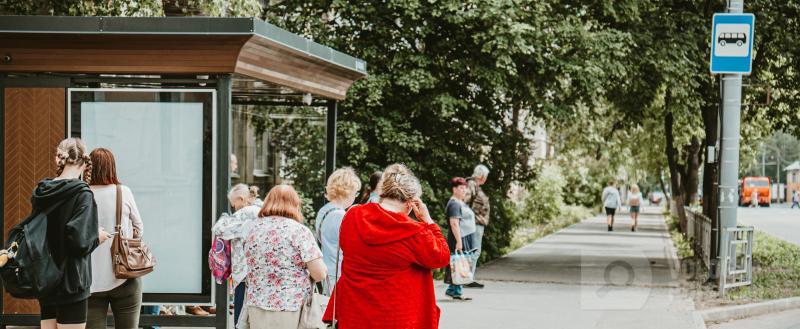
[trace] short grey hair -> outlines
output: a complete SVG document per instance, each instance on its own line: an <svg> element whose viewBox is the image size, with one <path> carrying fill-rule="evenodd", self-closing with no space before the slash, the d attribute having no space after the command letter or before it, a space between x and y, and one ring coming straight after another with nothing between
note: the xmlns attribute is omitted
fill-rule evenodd
<svg viewBox="0 0 800 329"><path fill-rule="evenodd" d="M478 164L474 169L473 173L473 177L478 178L487 178L490 172L488 168L484 165L482 164Z"/></svg>
<svg viewBox="0 0 800 329"><path fill-rule="evenodd" d="M250 189L248 185L246 184L241 183L236 185L231 188L228 194L228 200L232 200L236 197L240 196L246 200L250 197Z"/></svg>

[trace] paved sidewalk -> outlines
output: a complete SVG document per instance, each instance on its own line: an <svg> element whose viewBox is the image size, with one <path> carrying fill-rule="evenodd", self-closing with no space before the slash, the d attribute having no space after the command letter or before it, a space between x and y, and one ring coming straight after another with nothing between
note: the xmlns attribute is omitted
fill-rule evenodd
<svg viewBox="0 0 800 329"><path fill-rule="evenodd" d="M631 233L629 215L619 215L613 232L607 232L604 215L589 219L539 240L479 269L477 278L487 284L485 290L465 289L465 293L475 299L468 302L453 302L443 295L445 285L437 285L439 304L442 309L441 329L493 328L643 328L687 329L704 328L701 319L695 315L693 303L680 288L674 268L675 256L665 223L657 208L648 208L640 218L640 230Z"/></svg>

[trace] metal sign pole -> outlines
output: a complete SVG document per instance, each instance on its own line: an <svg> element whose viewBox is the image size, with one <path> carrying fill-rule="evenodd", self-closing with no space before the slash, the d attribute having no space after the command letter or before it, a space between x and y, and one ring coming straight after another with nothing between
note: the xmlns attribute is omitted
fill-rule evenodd
<svg viewBox="0 0 800 329"><path fill-rule="evenodd" d="M737 227L738 195L738 182L740 135L740 122L742 83L742 74L724 74L722 78L723 88L723 103L722 110L723 123L722 150L720 166L720 175L719 194L720 198L719 209L719 222L718 239L721 243L719 247L720 259L718 271L720 279L719 286L720 295L724 297L724 282L727 278L727 261L730 256L727 244L727 229ZM728 13L743 13L743 0L729 0Z"/></svg>

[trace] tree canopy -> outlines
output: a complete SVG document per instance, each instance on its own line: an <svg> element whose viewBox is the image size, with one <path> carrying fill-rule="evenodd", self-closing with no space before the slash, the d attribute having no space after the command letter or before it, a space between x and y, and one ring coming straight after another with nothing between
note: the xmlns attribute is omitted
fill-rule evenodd
<svg viewBox="0 0 800 329"><path fill-rule="evenodd" d="M562 168L566 203L597 204L604 180L625 174L629 182L649 182L652 186L665 172L673 195L686 204L695 200L706 145L716 142L720 82L709 71L711 14L724 11L725 0L450 0L369 2L342 0L224 1L220 0L150 1L28 1L0 0L0 11L26 14L151 16L183 6L182 13L221 16L261 16L273 24L368 61L370 76L356 83L340 107L338 165L351 165L364 176L393 162L404 162L424 181L426 201L431 202L434 215L443 222L443 206L449 194L447 180L452 176L468 176L476 164L484 163L492 170L486 189L495 201L492 223L487 229L487 253L496 257L509 242L517 221L504 201L513 182L531 182L540 168L531 158L533 127L546 126L549 144L557 146L555 160ZM798 57L800 45L791 38L800 33L800 4L777 0L747 0L744 11L756 14L755 60L752 75L745 78L742 120L742 154L754 154L755 145L777 128L798 136L800 132ZM716 168L706 164L704 179L712 179Z"/></svg>

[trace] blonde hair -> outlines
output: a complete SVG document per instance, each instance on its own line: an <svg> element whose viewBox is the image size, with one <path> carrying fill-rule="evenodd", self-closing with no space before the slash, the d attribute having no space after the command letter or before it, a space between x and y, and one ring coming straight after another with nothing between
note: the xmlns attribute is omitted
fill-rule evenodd
<svg viewBox="0 0 800 329"><path fill-rule="evenodd" d="M640 190L637 184L632 184L631 188L631 192L636 193L640 192Z"/></svg>
<svg viewBox="0 0 800 329"><path fill-rule="evenodd" d="M419 181L410 170L404 164L392 164L386 168L383 172L381 189L382 187L381 198L386 198L393 199L405 202L420 197L422 193Z"/></svg>
<svg viewBox="0 0 800 329"><path fill-rule="evenodd" d="M92 163L90 156L87 152L87 147L81 139L77 138L68 138L61 141L56 148L57 168L56 175L60 176L67 165L76 165L74 166L86 165L83 174L83 178L86 183L91 183Z"/></svg>
<svg viewBox="0 0 800 329"><path fill-rule="evenodd" d="M327 181L326 188L326 198L330 201L348 199L346 198L355 196L361 187L361 182L360 180L352 168L348 167L344 167L333 172Z"/></svg>
<svg viewBox="0 0 800 329"><path fill-rule="evenodd" d="M265 198L263 207L259 213L259 217L279 216L293 219L301 223L304 219L301 210L301 199L293 187L289 185L281 184L273 187L269 192Z"/></svg>

